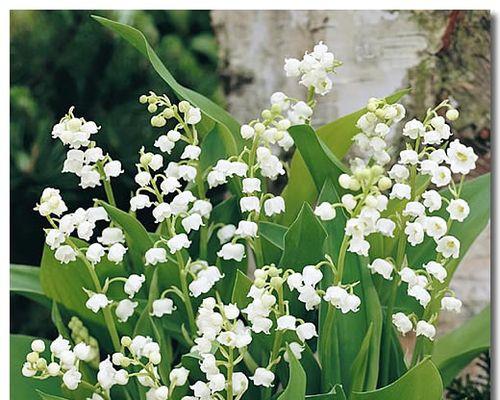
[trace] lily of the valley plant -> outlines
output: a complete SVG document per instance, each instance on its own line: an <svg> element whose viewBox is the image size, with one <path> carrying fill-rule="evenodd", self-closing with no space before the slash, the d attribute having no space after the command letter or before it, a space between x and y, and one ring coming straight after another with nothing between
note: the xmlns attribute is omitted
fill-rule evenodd
<svg viewBox="0 0 500 400"><path fill-rule="evenodd" d="M334 90L335 75L342 65L322 41L300 59L286 58L283 72L304 88L304 98L292 98L281 92L272 93L269 104L255 119L240 126L230 115L202 96L178 85L137 30L111 21L100 19L140 49L175 92L178 100L151 91L138 97L157 135L154 146L139 148L135 171L124 171L121 162L98 145L107 128L82 116L73 107L53 126L52 137L68 150L61 172L74 175L81 188L103 196L87 207L69 211L56 183L44 190L35 209L47 221L45 250L40 273L45 296L53 300L53 316L60 335L52 341L34 339L21 369L25 377L56 382L57 393L41 394L42 398L109 399L183 400L234 399L441 399L443 392L444 371L436 368L437 323L441 313L459 313L463 304L449 283L461 257L488 219L489 180L466 180L479 157L453 135L453 124L460 114L448 99L429 109L424 116L408 116L399 100L406 90L387 98L369 98L365 109L314 131L314 113L317 100ZM117 198L112 190L129 173L138 185L129 199ZM392 147L386 139L392 131L402 134L402 147ZM352 143L355 152L348 166L339 161ZM451 350L450 358L470 349L465 345ZM140 221L154 221L156 228L149 233ZM290 164L283 160L293 148L295 153ZM400 338L416 337L402 348Z"/></svg>

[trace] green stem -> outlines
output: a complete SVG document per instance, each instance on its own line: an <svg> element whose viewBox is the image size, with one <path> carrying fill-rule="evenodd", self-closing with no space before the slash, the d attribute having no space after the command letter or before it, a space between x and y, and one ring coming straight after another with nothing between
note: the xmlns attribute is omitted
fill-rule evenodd
<svg viewBox="0 0 500 400"><path fill-rule="evenodd" d="M181 253L178 251L176 254L181 284L181 288L188 317L190 332L194 336L196 332L196 327L195 318L191 301L189 294L187 282L184 262Z"/></svg>
<svg viewBox="0 0 500 400"><path fill-rule="evenodd" d="M200 227L199 258L205 260L207 257L208 235L208 226L204 225ZM196 183L198 190L198 194L200 199L206 199L205 188L202 175L202 171L199 167L199 162L198 165L198 169L196 177Z"/></svg>
<svg viewBox="0 0 500 400"><path fill-rule="evenodd" d="M101 161L98 161L96 164L98 170L101 176L108 203L115 207L116 207L116 203L113 191L110 180L107 179L104 170L103 166Z"/></svg>
<svg viewBox="0 0 500 400"><path fill-rule="evenodd" d="M226 392L227 396L227 400L233 400L233 389L232 384L233 366L234 368L233 361L233 348L230 347L228 353L229 354L227 368L227 388Z"/></svg>
<svg viewBox="0 0 500 400"><path fill-rule="evenodd" d="M274 372L276 365L275 361L279 354L283 338L283 331L279 330L281 331L277 331L274 338L273 345L269 360L270 365L272 363L271 367L268 369L272 372ZM283 291L282 287L277 288L278 296L278 311L280 316L285 315L285 309ZM263 389L263 399L270 399L272 395L272 387L267 387Z"/></svg>

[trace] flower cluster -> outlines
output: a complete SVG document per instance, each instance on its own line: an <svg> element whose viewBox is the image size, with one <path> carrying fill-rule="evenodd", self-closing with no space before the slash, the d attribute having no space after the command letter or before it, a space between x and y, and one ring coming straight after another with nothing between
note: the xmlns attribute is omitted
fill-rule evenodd
<svg viewBox="0 0 500 400"><path fill-rule="evenodd" d="M76 390L82 379L82 374L79 369L81 362L85 362L91 360L93 355L90 346L81 342L72 347L69 341L61 336L58 336L50 345L50 359L43 358L43 354L46 349L46 345L44 341L39 339L34 340L31 345L31 351L27 356L24 364L22 370L23 375L27 377L34 377L38 379L44 379L51 377L60 376L66 388L70 390Z"/></svg>
<svg viewBox="0 0 500 400"><path fill-rule="evenodd" d="M290 58L286 59L284 69L288 77L300 77L300 84L320 95L325 95L331 91L333 82L330 77L335 72L335 68L342 64L334 58L334 54L328 51L328 47L322 42L314 46L313 52L305 54L301 60Z"/></svg>
<svg viewBox="0 0 500 400"><path fill-rule="evenodd" d="M51 137L60 139L62 143L70 148L67 153L62 172L68 172L73 173L80 178L80 185L83 189L88 188L93 188L101 185L101 181L108 181L113 177L117 177L123 172L121 162L117 160L112 160L108 154L104 154L102 148L98 147L95 142L90 140L92 135L96 134L100 129L95 122L75 117L73 113L74 108L72 106L66 115L53 128Z"/></svg>

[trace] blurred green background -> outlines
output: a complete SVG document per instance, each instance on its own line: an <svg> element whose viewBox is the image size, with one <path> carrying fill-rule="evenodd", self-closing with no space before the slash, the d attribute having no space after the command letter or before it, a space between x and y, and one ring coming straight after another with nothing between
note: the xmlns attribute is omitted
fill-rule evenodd
<svg viewBox="0 0 500 400"><path fill-rule="evenodd" d="M44 187L51 186L60 188L70 209L91 205L92 198L100 196L102 188L82 191L78 189L78 179L73 174L60 174L65 154L62 145L51 138L52 127L73 104L76 108L76 115L92 120L103 127L97 141L114 158L121 160L127 173L114 188L118 198L127 199L134 186L131 178L138 151L142 145L152 147L154 132L149 123L149 115L137 99L142 94L150 90L170 94L166 86L149 64L134 48L90 18L93 13L135 26L144 32L161 58L179 82L223 104L222 90L217 67L217 45L211 29L209 11L11 11L10 30L11 36L10 59L11 66L10 113L10 201L10 262L18 264L39 265L43 245L43 228L46 222L32 210ZM47 310L19 296L11 297L11 332L42 335L54 333L46 322L49 317Z"/></svg>

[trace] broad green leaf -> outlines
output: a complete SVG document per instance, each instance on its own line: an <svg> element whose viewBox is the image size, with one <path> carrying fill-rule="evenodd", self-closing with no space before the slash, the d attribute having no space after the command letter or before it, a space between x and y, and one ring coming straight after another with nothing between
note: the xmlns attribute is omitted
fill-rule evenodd
<svg viewBox="0 0 500 400"><path fill-rule="evenodd" d="M385 344L383 338L384 337L382 334L381 347L381 352L380 350L381 358L381 364L383 361L383 357L387 355L389 359L388 383L394 382L396 380L405 373L406 373L407 369L404 352L399 339L398 335L394 329L390 329L390 340L388 344L388 348L384 348ZM381 375L379 381L379 387L380 385Z"/></svg>
<svg viewBox="0 0 500 400"><path fill-rule="evenodd" d="M280 223L288 226L295 218L304 202L312 203L317 197L321 187L315 188L314 182L303 158L301 153L296 151L292 158L290 165L289 180L283 192L282 196L284 197L287 208L284 216L280 219ZM342 117L317 129L317 135L336 158L340 160L344 157L351 145L353 136L359 132L355 125L360 116L367 112L366 108L357 111ZM397 92L385 98L388 103L394 103L409 92L409 88Z"/></svg>
<svg viewBox="0 0 500 400"><path fill-rule="evenodd" d="M22 365L24 364L26 356L31 350L31 342L39 338L23 335L10 335L10 374L11 400L25 400L38 398L37 390L56 395L63 395L60 386L61 382L60 378L49 378L43 381L25 377L21 373ZM42 354L47 359L51 359L48 350ZM43 339L46 345L46 349L48 349L50 344L49 340ZM6 368L2 370L6 373Z"/></svg>
<svg viewBox="0 0 500 400"><path fill-rule="evenodd" d="M321 386L321 368L317 359L315 355L307 343L305 343L304 348L300 362L303 368L307 373L306 394L311 394L320 392Z"/></svg>
<svg viewBox="0 0 500 400"><path fill-rule="evenodd" d="M235 155L242 146L242 139L239 132L240 125L229 113L209 99L198 93L179 84L159 58L150 45L142 32L130 26L97 16L92 17L103 25L120 35L131 44L148 59L155 70L176 94L180 98L188 101L195 106L200 108L203 114L221 126L220 132L223 136L222 144L226 149L226 155Z"/></svg>
<svg viewBox="0 0 500 400"><path fill-rule="evenodd" d="M362 343L358 353L351 368L351 372L352 380L350 388L351 392L354 391L363 391L366 386L365 381L366 381L369 357L369 348L371 343L371 339L373 332L373 324L370 324L369 328Z"/></svg>
<svg viewBox="0 0 500 400"><path fill-rule="evenodd" d="M443 382L446 387L458 374L464 368L476 357L490 347L490 334L491 330L490 321L491 308L488 305L483 311L463 324L463 325L438 339L435 344L432 355L432 359L440 371Z"/></svg>
<svg viewBox="0 0 500 400"><path fill-rule="evenodd" d="M278 264L284 248L284 236L287 230L286 227L270 222L261 221L259 224L259 235L263 253L264 263L267 265L274 264Z"/></svg>
<svg viewBox="0 0 500 400"><path fill-rule="evenodd" d="M287 386L277 399L280 400L304 400L306 391L306 374L300 363L293 354L293 352L287 349L289 360L289 377Z"/></svg>
<svg viewBox="0 0 500 400"><path fill-rule="evenodd" d="M252 286L252 282L242 271L238 270L236 276L235 283L233 287L232 297L231 298L231 302L236 304L240 309L244 308L251 302L251 298L247 297L248 292Z"/></svg>
<svg viewBox="0 0 500 400"><path fill-rule="evenodd" d="M345 263L342 284L360 282L353 290L362 300L359 312L344 314L336 311L334 317L328 324L326 319L328 304L323 301L320 305L320 338L319 357L323 372L322 389L327 390L337 383L341 383L345 391L349 393L352 378L351 369L342 366L353 366L371 325L373 330L368 351L368 364L364 381L365 390L375 389L377 383L380 352L380 341L382 325L382 314L379 299L373 283L371 275L367 267L367 260L353 253L346 252ZM337 265L341 243L344 237L343 231L347 218L343 211L339 210L335 219L321 223L328 234L325 244L325 252L330 255ZM326 201L332 203L340 202L340 197L331 180L327 178L321 191L319 202ZM324 290L332 284L332 274L325 266L323 270L324 277L321 283Z"/></svg>
<svg viewBox="0 0 500 400"><path fill-rule="evenodd" d="M22 295L35 301L45 306L50 307L51 301L44 295L40 282L40 268L32 266L22 265L10 265L10 291L14 293Z"/></svg>
<svg viewBox="0 0 500 400"><path fill-rule="evenodd" d="M39 390L36 390L37 393L42 400L68 400L68 399L64 397L56 396L49 394L43 392Z"/></svg>
<svg viewBox="0 0 500 400"><path fill-rule="evenodd" d="M337 384L327 393L322 394L306 395L306 400L347 400L347 398L343 390L341 385Z"/></svg>
<svg viewBox="0 0 500 400"><path fill-rule="evenodd" d="M396 381L389 385L376 390L364 392L353 392L349 400L392 400L396 399L413 400L440 400L443 396L443 386L439 372L436 367L429 358L427 358L410 370Z"/></svg>
<svg viewBox="0 0 500 400"><path fill-rule="evenodd" d="M326 233L320 222L316 218L309 204L304 203L299 214L284 236L284 249L279 266L293 269L300 272L305 265L317 263L324 257L323 246L326 237Z"/></svg>
<svg viewBox="0 0 500 400"><path fill-rule="evenodd" d="M274 223L268 222L259 222L259 235L267 240L279 249L284 251L284 238L288 228L284 226Z"/></svg>
<svg viewBox="0 0 500 400"><path fill-rule="evenodd" d="M322 189L325 179L330 178L336 187L338 187L338 177L348 169L342 163L323 142L311 126L307 125L297 125L289 128L289 133L293 138L298 151L299 151L313 180L317 193Z"/></svg>

